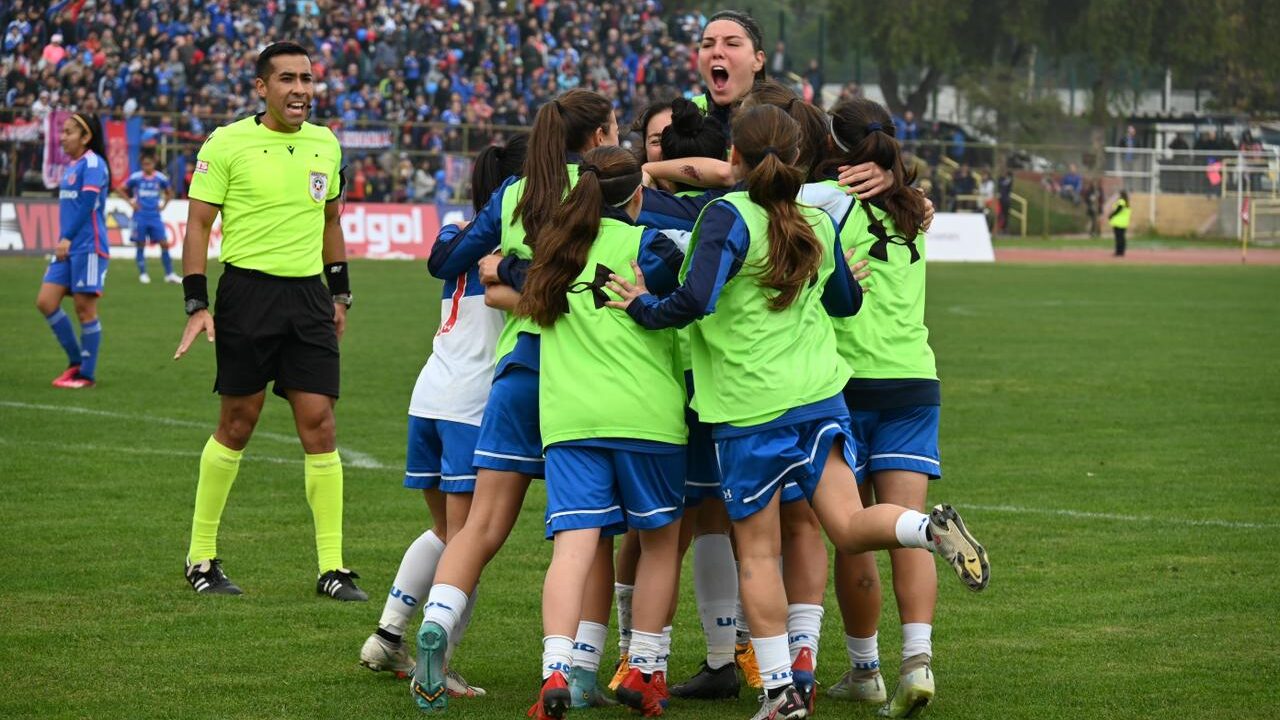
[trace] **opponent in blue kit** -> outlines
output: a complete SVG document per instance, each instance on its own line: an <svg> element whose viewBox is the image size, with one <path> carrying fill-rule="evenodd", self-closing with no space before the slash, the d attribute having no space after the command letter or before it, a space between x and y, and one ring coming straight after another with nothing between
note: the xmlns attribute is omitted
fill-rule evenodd
<svg viewBox="0 0 1280 720"><path fill-rule="evenodd" d="M100 124L95 116L77 113L66 119L61 130L60 141L63 149L74 161L66 170L60 183L59 204L60 230L54 258L48 266L35 303L68 356L68 367L51 383L56 387L79 389L94 386L101 336L101 327L97 312L97 301L103 290L109 257L105 211L106 192L110 185L110 172L105 159L105 146ZM77 339L69 318L61 308L62 298L72 296L82 335Z"/></svg>
<svg viewBox="0 0 1280 720"><path fill-rule="evenodd" d="M156 169L156 157L149 152L141 157L141 170L131 174L125 184L125 194L133 211L131 238L136 247L136 259L141 283L146 284L151 281L146 269L145 251L148 244L159 245L166 283L181 284L181 277L174 273L166 229L161 213L172 197L170 182L166 175Z"/></svg>

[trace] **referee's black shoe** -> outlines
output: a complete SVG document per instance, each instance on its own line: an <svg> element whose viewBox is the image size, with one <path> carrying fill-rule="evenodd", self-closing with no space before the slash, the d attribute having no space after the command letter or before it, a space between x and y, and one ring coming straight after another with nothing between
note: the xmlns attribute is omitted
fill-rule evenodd
<svg viewBox="0 0 1280 720"><path fill-rule="evenodd" d="M186 563L185 577L191 586L197 593L206 594L241 595L243 591L231 581L222 570L220 559L215 558L195 564Z"/></svg>
<svg viewBox="0 0 1280 720"><path fill-rule="evenodd" d="M711 700L735 698L739 697L740 685L735 663L731 661L719 669L711 669L704 659L699 671L687 681L675 685L670 688L670 694L675 697L690 699L700 699Z"/></svg>
<svg viewBox="0 0 1280 720"><path fill-rule="evenodd" d="M353 571L342 567L324 573L318 578L316 588L317 594L324 595L340 601L367 601L369 596L355 584L354 579L360 576Z"/></svg>

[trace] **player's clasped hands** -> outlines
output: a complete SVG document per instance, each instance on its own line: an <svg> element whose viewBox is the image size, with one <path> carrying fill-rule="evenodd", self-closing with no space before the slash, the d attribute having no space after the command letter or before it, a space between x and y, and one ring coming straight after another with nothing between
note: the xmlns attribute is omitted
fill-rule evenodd
<svg viewBox="0 0 1280 720"><path fill-rule="evenodd" d="M622 300L609 301L605 304L609 307L625 311L634 299L642 295L648 294L643 273L636 261L632 260L631 265L636 277L634 284L616 274L610 274L610 282L605 286Z"/></svg>
<svg viewBox="0 0 1280 720"><path fill-rule="evenodd" d="M213 315L206 310L199 310L189 317L173 359L178 360L186 353L198 335L203 331L209 343L214 342L215 333Z"/></svg>
<svg viewBox="0 0 1280 720"><path fill-rule="evenodd" d="M501 252L495 252L480 259L478 264L480 281L486 285L493 285L502 284L498 274L498 268L503 256Z"/></svg>

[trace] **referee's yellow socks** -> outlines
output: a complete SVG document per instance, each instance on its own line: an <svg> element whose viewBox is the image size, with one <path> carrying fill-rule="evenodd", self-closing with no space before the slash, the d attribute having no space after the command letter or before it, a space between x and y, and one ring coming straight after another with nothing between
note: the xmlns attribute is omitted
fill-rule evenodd
<svg viewBox="0 0 1280 720"><path fill-rule="evenodd" d="M243 451L233 450L222 445L211 436L204 447L201 458L188 557L188 561L194 564L216 557L216 541L221 516L232 485L236 477Z"/></svg>
<svg viewBox="0 0 1280 720"><path fill-rule="evenodd" d="M340 458L337 451L327 453L306 455L304 466L306 495L313 515L319 569L321 573L344 567L342 556L343 485L343 472Z"/></svg>

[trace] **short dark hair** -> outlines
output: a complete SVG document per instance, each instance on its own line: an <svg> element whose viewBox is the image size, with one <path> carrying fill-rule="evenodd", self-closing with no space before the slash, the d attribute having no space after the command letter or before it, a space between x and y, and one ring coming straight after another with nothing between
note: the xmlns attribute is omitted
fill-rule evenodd
<svg viewBox="0 0 1280 720"><path fill-rule="evenodd" d="M259 54L256 61L256 77L261 79L266 80L271 71L271 61L275 56L302 55L309 59L309 52L298 43L290 41L282 41L273 43L262 50Z"/></svg>

